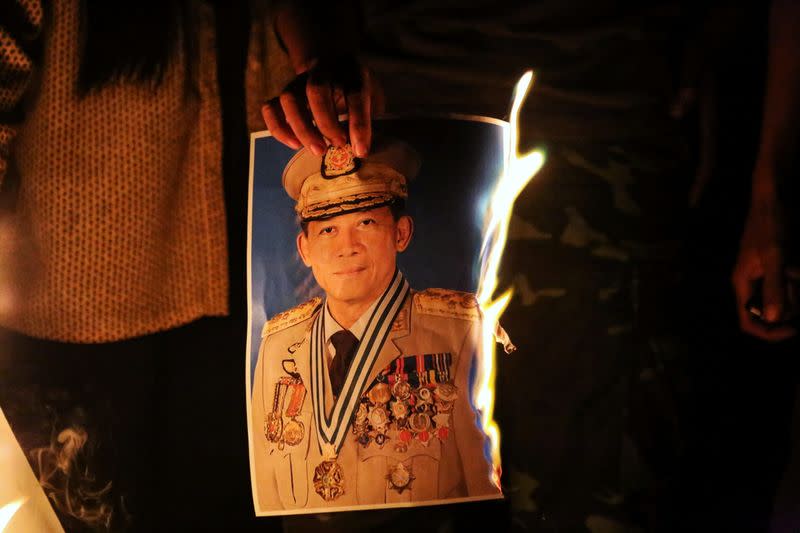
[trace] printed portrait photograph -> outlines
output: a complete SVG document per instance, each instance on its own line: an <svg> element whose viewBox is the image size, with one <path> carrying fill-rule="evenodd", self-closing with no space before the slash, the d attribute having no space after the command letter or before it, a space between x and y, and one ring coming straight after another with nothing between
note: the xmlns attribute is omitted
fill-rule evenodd
<svg viewBox="0 0 800 533"><path fill-rule="evenodd" d="M321 156L307 149L291 150L264 132L252 135L251 153L248 267L250 329L247 350L247 393L251 478L254 504L257 515L281 515L431 505L502 498L490 452L490 444L474 400L475 372L482 350L483 315L475 295L480 274L482 235L488 198L502 170L504 122L477 116L390 117L375 121L370 154L357 158L351 146L329 146Z"/></svg>

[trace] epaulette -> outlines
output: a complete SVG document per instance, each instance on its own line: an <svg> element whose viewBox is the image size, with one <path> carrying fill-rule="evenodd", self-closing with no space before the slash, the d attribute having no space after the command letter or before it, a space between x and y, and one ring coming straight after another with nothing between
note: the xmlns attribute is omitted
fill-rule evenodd
<svg viewBox="0 0 800 533"><path fill-rule="evenodd" d="M413 294L413 300L414 312L423 314L471 320L479 320L481 316L480 309L476 297L473 293L469 293L444 289L432 288Z"/></svg>
<svg viewBox="0 0 800 533"><path fill-rule="evenodd" d="M313 315L322 303L321 297L315 297L288 310L277 314L267 321L262 330L262 338L269 336L303 321L307 319Z"/></svg>

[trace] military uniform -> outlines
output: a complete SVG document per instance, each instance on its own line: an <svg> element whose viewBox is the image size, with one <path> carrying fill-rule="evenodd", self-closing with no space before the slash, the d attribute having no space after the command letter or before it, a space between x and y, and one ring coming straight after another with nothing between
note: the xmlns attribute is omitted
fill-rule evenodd
<svg viewBox="0 0 800 533"><path fill-rule="evenodd" d="M313 325L322 312L323 302L317 297L270 320L264 327L253 389L252 418L257 505L261 511L392 504L467 497L501 497L500 491L491 481L491 464L487 457L487 440L478 425L470 400L470 371L480 334L480 313L473 295L438 289L408 294L391 324L386 340L365 377L367 385L360 392L351 418L344 420L346 435L336 458L343 475L337 495L325 494L318 467L325 463L324 450L316 438L318 414L313 396ZM321 373L324 408L327 412L334 408L328 373L324 366Z"/></svg>

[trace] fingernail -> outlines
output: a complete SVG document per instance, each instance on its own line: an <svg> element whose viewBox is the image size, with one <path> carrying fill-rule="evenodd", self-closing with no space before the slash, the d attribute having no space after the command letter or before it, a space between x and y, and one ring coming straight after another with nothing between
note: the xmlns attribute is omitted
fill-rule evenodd
<svg viewBox="0 0 800 533"><path fill-rule="evenodd" d="M323 155L325 150L319 145L317 144L312 144L310 147L313 154L317 156L321 156Z"/></svg>
<svg viewBox="0 0 800 533"><path fill-rule="evenodd" d="M367 151L363 143L359 142L355 142L355 148L356 156L359 157L364 157L367 155Z"/></svg>

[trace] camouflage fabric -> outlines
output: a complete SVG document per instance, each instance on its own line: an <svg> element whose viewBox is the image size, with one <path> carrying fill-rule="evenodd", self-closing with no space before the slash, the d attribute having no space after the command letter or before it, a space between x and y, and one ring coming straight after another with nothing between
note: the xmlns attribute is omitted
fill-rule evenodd
<svg viewBox="0 0 800 533"><path fill-rule="evenodd" d="M674 397L679 383L673 378L684 358L677 309L681 279L681 245L686 172L670 146L563 144L549 146L546 165L524 192L515 206L500 287L513 285L516 294L502 320L519 351L499 360L497 414L503 438L504 477L515 529L538 531L587 531L598 532L654 530L659 518L659 503L681 441Z"/></svg>

